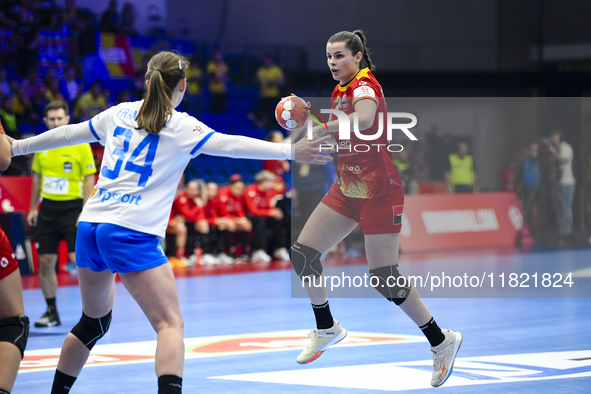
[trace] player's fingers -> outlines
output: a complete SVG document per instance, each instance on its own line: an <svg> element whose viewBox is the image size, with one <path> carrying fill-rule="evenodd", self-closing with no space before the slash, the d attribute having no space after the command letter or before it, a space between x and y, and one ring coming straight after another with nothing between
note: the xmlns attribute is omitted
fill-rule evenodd
<svg viewBox="0 0 591 394"><path fill-rule="evenodd" d="M316 146L330 139L333 136L330 134L328 134L314 140L313 141L313 142Z"/></svg>

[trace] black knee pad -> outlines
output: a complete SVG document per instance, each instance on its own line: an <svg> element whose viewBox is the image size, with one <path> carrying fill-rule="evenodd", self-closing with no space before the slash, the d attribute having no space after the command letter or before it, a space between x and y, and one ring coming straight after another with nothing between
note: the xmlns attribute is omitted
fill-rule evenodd
<svg viewBox="0 0 591 394"><path fill-rule="evenodd" d="M89 317L83 313L79 321L70 332L75 336L90 350L91 350L98 340L106 334L110 326L112 315L112 310L106 315L97 319Z"/></svg>
<svg viewBox="0 0 591 394"><path fill-rule="evenodd" d="M29 332L29 320L27 316L21 314L21 316L6 318L0 320L0 342L9 342L17 346L21 353L21 357L23 358Z"/></svg>
<svg viewBox="0 0 591 394"><path fill-rule="evenodd" d="M377 284L374 288L387 299L397 305L401 305L406 299L410 293L412 286L398 271L398 265L393 265L370 270L370 282L373 287L376 282L375 280L371 280L374 277L378 278Z"/></svg>
<svg viewBox="0 0 591 394"><path fill-rule="evenodd" d="M308 277L317 277L321 276L323 272L323 268L320 261L321 253L316 250L304 245L295 242L293 246L291 247L289 252L292 265L296 274L301 278Z"/></svg>

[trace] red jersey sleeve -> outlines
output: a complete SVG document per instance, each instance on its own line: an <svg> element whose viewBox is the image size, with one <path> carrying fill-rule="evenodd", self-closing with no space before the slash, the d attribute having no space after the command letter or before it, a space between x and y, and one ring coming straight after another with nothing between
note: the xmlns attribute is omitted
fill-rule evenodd
<svg viewBox="0 0 591 394"><path fill-rule="evenodd" d="M269 217L270 206L266 203L266 208L261 208L261 199L266 198L266 196L259 192L256 183L247 187L244 196L245 203L248 214L255 216L260 216Z"/></svg>

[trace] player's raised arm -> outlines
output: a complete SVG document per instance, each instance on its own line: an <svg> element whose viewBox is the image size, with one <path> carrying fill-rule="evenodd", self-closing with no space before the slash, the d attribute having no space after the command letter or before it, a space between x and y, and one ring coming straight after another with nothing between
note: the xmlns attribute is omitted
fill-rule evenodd
<svg viewBox="0 0 591 394"><path fill-rule="evenodd" d="M45 132L37 136L21 140L14 140L12 143L12 156L17 156L68 146L77 145L83 143L97 142L98 139L92 131L90 127L90 121L83 123L61 126Z"/></svg>
<svg viewBox="0 0 591 394"><path fill-rule="evenodd" d="M333 161L331 157L319 154L319 148L320 144L326 141L331 136L327 136L313 140L302 139L293 145L289 144L278 144L247 137L214 133L203 145L200 149L200 153L216 156L222 156L234 158L256 159L263 160L281 160L285 159L318 164L325 164L329 161Z"/></svg>

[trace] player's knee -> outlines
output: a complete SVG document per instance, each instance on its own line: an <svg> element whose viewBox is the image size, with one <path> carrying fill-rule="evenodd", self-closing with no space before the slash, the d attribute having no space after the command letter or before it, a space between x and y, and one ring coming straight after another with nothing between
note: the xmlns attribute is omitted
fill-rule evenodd
<svg viewBox="0 0 591 394"><path fill-rule="evenodd" d="M391 265L370 270L370 282L375 289L387 299L397 305L401 305L406 299L410 293L412 286L405 277L400 274L398 270L398 265Z"/></svg>
<svg viewBox="0 0 591 394"><path fill-rule="evenodd" d="M55 269L56 260L53 257L53 255L49 255L45 254L39 256L39 270L44 274L48 272L50 272Z"/></svg>
<svg viewBox="0 0 591 394"><path fill-rule="evenodd" d="M300 278L311 277L318 277L322 275L323 269L320 259L322 254L318 251L310 247L301 244L296 241L290 249L290 257L293 269Z"/></svg>
<svg viewBox="0 0 591 394"><path fill-rule="evenodd" d="M0 342L9 342L14 344L21 352L21 358L23 358L29 332L29 320L26 315L19 316L2 319L0 319Z"/></svg>
<svg viewBox="0 0 591 394"><path fill-rule="evenodd" d="M75 336L90 350L91 350L98 340L104 336L108 332L112 317L112 310L108 314L100 318L92 318L83 313L79 321L70 332Z"/></svg>
<svg viewBox="0 0 591 394"><path fill-rule="evenodd" d="M208 234L210 229L209 230L209 225L207 221L205 220L201 220L196 223L195 222L195 227L198 232L202 234Z"/></svg>

